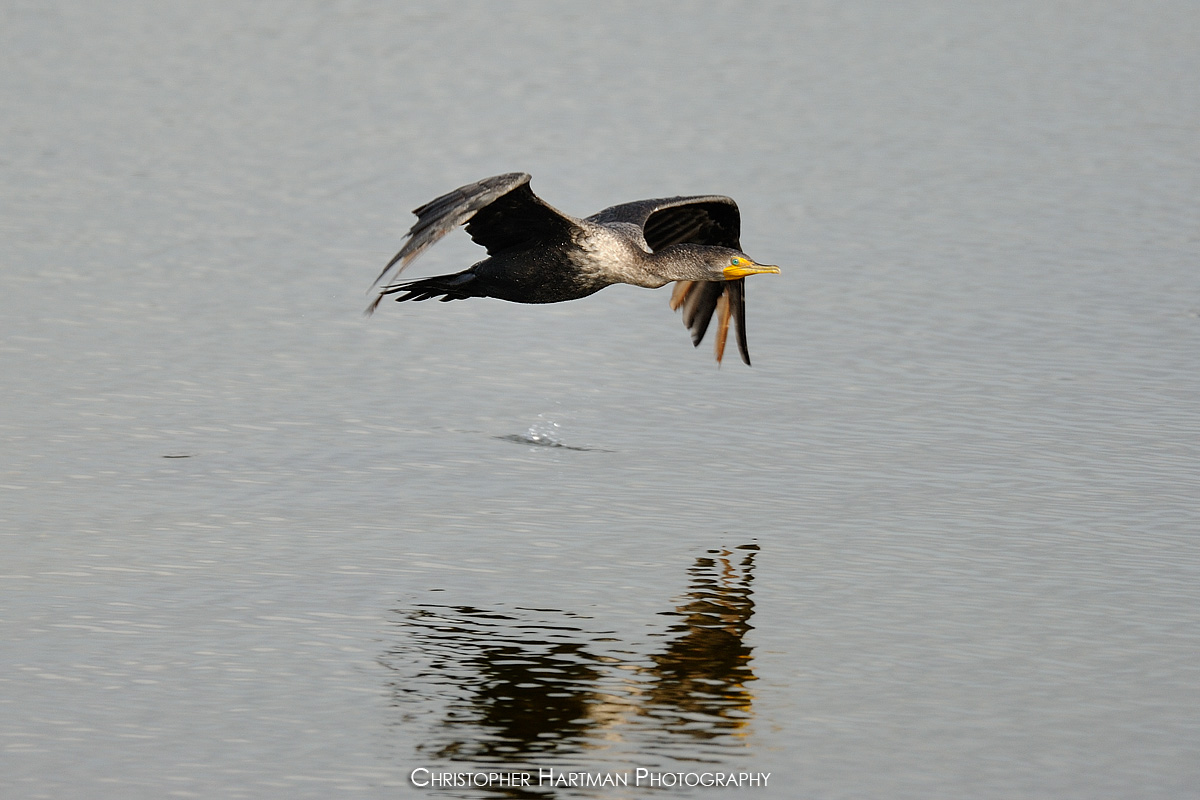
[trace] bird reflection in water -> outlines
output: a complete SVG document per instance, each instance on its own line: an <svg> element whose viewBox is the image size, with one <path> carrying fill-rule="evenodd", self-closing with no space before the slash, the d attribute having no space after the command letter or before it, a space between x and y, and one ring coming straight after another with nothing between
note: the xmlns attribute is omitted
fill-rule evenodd
<svg viewBox="0 0 1200 800"><path fill-rule="evenodd" d="M398 612L404 635L382 661L396 675L390 686L407 725L431 717L436 720L418 748L422 756L487 765L577 763L587 750L590 761L605 749L702 761L719 761L730 746L739 747L751 714L751 648L745 641L754 607L750 586L758 545L751 544L731 549L712 550L691 565L689 591L675 608L661 613L679 620L654 637L671 637L663 649L623 641L611 631L594 630L592 619L560 610L516 608L502 612L471 607L422 605Z"/></svg>
<svg viewBox="0 0 1200 800"><path fill-rule="evenodd" d="M701 738L712 738L740 731L750 716L752 696L745 684L755 679L750 667L751 649L744 640L754 608L750 588L754 551L747 551L738 565L724 555L716 558L701 557L689 571L692 579L686 602L668 614L680 616L681 621L669 628L669 632L681 634L670 643L663 653L652 655L654 666L649 671L653 678L650 689L642 705L643 712L659 719L667 730L685 733Z"/></svg>
<svg viewBox="0 0 1200 800"><path fill-rule="evenodd" d="M572 749L590 722L588 708L598 699L593 688L602 680L601 660L586 651L580 627L530 619L544 610L516 609L523 617L470 607L425 607L409 612L405 624L413 635L407 646L390 654L394 657L415 656L427 666L419 674L394 684L398 699L423 701L444 696L449 702L442 725L447 736L436 736L420 750L436 757L479 762L494 762ZM408 664L398 660L392 666L403 674Z"/></svg>

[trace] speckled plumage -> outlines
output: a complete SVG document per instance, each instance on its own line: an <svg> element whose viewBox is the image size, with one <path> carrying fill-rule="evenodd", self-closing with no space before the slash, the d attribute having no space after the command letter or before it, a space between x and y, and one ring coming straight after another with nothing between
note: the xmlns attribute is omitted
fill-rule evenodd
<svg viewBox="0 0 1200 800"><path fill-rule="evenodd" d="M572 218L547 205L530 190L528 173L508 173L463 186L414 210L417 218L403 246L376 279L376 286L390 275L397 276L426 249L461 224L476 243L485 247L489 256L463 272L415 280L387 282L367 310L371 314L385 296L396 295L396 301L436 299L444 301L487 296L520 303L554 303L582 298L616 282L654 288L676 281L671 308L683 307L684 321L698 346L715 314L719 317L717 359L721 359L731 316L742 360L750 364L745 332L744 278L721 279L718 265L740 254L740 216L735 201L723 196L678 197L639 201L610 207L586 219Z"/></svg>

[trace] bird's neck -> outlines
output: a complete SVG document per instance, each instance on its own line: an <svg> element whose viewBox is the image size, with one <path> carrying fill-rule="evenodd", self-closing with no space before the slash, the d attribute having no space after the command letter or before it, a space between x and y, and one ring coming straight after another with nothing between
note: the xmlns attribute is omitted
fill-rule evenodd
<svg viewBox="0 0 1200 800"><path fill-rule="evenodd" d="M698 245L688 244L674 244L647 255L647 262L650 272L662 279L660 286L668 282L682 280L710 280L706 263L702 256Z"/></svg>

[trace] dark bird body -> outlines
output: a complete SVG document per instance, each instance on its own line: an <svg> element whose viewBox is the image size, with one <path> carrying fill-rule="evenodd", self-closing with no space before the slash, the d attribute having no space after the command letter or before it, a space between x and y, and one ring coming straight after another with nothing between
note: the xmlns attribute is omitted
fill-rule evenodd
<svg viewBox="0 0 1200 800"><path fill-rule="evenodd" d="M371 314L385 296L396 295L396 301L438 299L444 302L471 297L492 297L520 303L553 303L579 299L617 282L655 289L675 280L671 308L683 307L684 321L698 346L715 313L719 320L715 354L720 362L731 317L742 359L750 364L746 341L744 276L779 271L777 267L757 265L739 249L740 215L734 200L721 196L679 197L640 201L614 206L585 219L569 217L546 204L530 190L528 173L509 173L462 187L413 210L417 218L402 248L375 281L377 285L394 269L397 276L421 253L458 225L464 225L474 241L487 249L488 257L460 273L385 284L367 310Z"/></svg>

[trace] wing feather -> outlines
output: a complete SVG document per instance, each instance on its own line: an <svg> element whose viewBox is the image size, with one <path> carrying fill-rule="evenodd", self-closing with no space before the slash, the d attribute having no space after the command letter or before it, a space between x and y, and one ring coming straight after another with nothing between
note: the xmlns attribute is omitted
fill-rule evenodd
<svg viewBox="0 0 1200 800"><path fill-rule="evenodd" d="M741 358L745 364L751 365L748 348L746 325L745 296L745 278L729 281L725 285L733 320L736 341Z"/></svg>
<svg viewBox="0 0 1200 800"><path fill-rule="evenodd" d="M466 224L466 230L474 241L487 249L489 256L506 250L529 247L545 244L563 244L578 227L577 221L548 205L534 194L526 181L477 210Z"/></svg>
<svg viewBox="0 0 1200 800"><path fill-rule="evenodd" d="M530 175L525 173L507 173L466 185L426 203L413 211L418 218L408 233L402 248L388 263L372 285L378 285L391 272L393 278L401 273L422 253L456 227L465 224L471 237L492 255L502 250L542 240L546 237L558 238L575 226L575 221L541 201L529 187Z"/></svg>
<svg viewBox="0 0 1200 800"><path fill-rule="evenodd" d="M705 335L718 302L724 292L725 282L712 282L702 281L697 283L689 293L683 305L683 319L685 326L689 329L694 345L698 346Z"/></svg>
<svg viewBox="0 0 1200 800"><path fill-rule="evenodd" d="M531 176L525 173L507 173L463 186L437 198L417 208L413 212L418 218L408 233L402 248L388 263L372 285L378 285L398 263L395 275L399 274L421 254L453 229L471 218L477 211L520 186L528 184Z"/></svg>
<svg viewBox="0 0 1200 800"><path fill-rule="evenodd" d="M633 224L643 228L647 244L653 252L673 244L686 243L721 246L740 249L740 213L733 199L722 196L710 195L677 197L637 201L610 207L588 218L590 222L603 223L621 222Z"/></svg>
<svg viewBox="0 0 1200 800"><path fill-rule="evenodd" d="M719 298L716 310L716 314L718 321L718 327L714 339L714 354L719 364L722 360L728 332L731 312L730 307L729 292L723 292Z"/></svg>
<svg viewBox="0 0 1200 800"><path fill-rule="evenodd" d="M671 294L670 307L672 311L676 311L686 299L695 284L695 281L676 281Z"/></svg>

